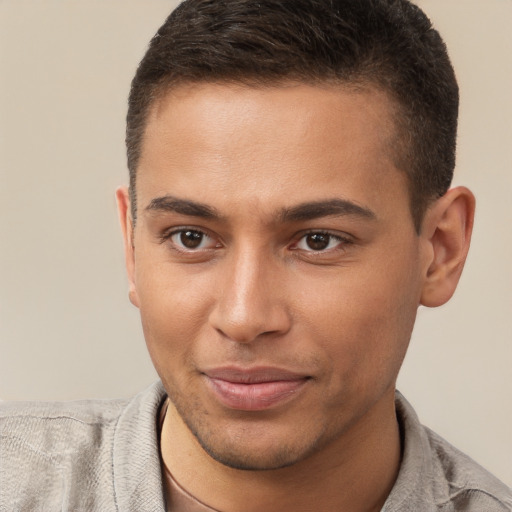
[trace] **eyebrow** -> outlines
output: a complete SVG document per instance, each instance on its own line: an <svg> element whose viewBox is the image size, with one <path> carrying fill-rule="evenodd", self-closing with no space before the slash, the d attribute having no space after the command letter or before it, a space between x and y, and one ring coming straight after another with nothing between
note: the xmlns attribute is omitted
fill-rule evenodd
<svg viewBox="0 0 512 512"><path fill-rule="evenodd" d="M372 220L377 218L375 213L371 210L363 206L361 206L351 201L340 199L329 199L320 201L303 203L292 207L283 209L281 213L281 222L288 222L310 220L323 217L332 216L352 216Z"/></svg>
<svg viewBox="0 0 512 512"><path fill-rule="evenodd" d="M282 223L302 221L331 216L352 216L366 219L375 220L376 216L372 210L348 200L340 199L334 199L324 200L302 203L295 206L281 209L276 215ZM173 212L184 215L217 220L224 218L215 208L205 204L189 200L181 199L168 195L160 197L154 198L144 210L154 212Z"/></svg>
<svg viewBox="0 0 512 512"><path fill-rule="evenodd" d="M188 216L192 216L209 219L220 219L221 216L216 209L205 204L183 199L181 199L168 195L162 197L154 198L145 209L146 211L155 212L173 212Z"/></svg>

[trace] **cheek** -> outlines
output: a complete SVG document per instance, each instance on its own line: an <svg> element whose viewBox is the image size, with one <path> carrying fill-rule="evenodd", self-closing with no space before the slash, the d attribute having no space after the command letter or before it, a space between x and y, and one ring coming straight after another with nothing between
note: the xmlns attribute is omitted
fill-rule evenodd
<svg viewBox="0 0 512 512"><path fill-rule="evenodd" d="M405 275L401 269L412 263L405 261L395 268L385 268L381 265L366 265L364 271L357 271L356 267L349 269L342 269L322 287L317 287L304 300L304 311L309 323L308 328L313 338L323 351L330 365L333 385L344 387L348 385L355 387L355 392L365 392L372 386L389 385L395 378L404 357L413 328L418 302L418 287L413 274Z"/></svg>
<svg viewBox="0 0 512 512"><path fill-rule="evenodd" d="M200 273L192 277L189 273L169 264L151 264L145 265L141 258L136 268L136 284L143 330L149 352L157 370L164 366L171 365L174 361L183 360L189 357L192 349L192 340L197 338L199 331L204 328L205 319L208 315L210 304L207 279Z"/></svg>

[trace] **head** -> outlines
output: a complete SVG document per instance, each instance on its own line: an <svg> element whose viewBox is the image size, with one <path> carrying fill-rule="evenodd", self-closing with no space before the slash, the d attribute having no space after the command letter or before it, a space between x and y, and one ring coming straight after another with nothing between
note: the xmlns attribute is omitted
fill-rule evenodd
<svg viewBox="0 0 512 512"><path fill-rule="evenodd" d="M265 86L292 81L310 84L337 84L354 88L371 86L385 92L394 108L395 138L390 142L397 167L407 175L412 219L418 231L424 211L432 201L442 196L449 188L454 170L458 106L458 86L443 41L424 13L407 0L266 0L259 2L240 0L217 2L206 0L186 0L171 14L152 40L132 82L127 120L127 146L132 215L136 221L136 193L137 171L148 115L156 100L174 87L184 83L237 83Z"/></svg>
<svg viewBox="0 0 512 512"><path fill-rule="evenodd" d="M293 465L320 453L335 453L360 441L382 431L387 420L394 422L394 384L411 336L418 305L436 306L448 301L456 286L468 248L473 208L472 194L462 188L447 191L453 169L458 89L442 42L422 12L406 1L265 0L260 2L190 0L180 5L154 37L134 79L130 96L127 136L131 189L118 191L132 301L140 310L148 350L178 414L190 433L214 459L234 468L270 469Z"/></svg>

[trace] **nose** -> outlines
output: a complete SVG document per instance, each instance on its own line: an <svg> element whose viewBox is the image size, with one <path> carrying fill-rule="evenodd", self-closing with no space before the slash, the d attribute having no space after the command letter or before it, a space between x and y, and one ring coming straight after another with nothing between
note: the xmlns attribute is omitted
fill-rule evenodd
<svg viewBox="0 0 512 512"><path fill-rule="evenodd" d="M216 300L209 319L212 326L226 338L239 343L250 343L264 336L276 336L284 334L291 328L291 318L286 305L286 295L284 291L284 278L283 271L278 268L279 264L266 255L258 255L253 251L240 252L231 258L227 258L219 275L219 283L216 293Z"/></svg>

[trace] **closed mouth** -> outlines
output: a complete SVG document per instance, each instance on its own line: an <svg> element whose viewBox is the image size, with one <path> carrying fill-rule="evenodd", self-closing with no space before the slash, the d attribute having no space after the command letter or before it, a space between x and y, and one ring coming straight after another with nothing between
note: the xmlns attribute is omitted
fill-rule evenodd
<svg viewBox="0 0 512 512"><path fill-rule="evenodd" d="M232 409L251 411L257 411L274 407L295 396L305 385L311 377L293 372L284 369L268 367L261 367L249 369L229 368L218 368L203 372L209 388L221 404Z"/></svg>

